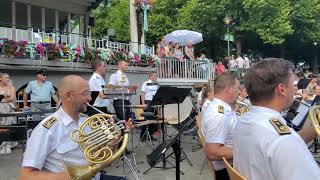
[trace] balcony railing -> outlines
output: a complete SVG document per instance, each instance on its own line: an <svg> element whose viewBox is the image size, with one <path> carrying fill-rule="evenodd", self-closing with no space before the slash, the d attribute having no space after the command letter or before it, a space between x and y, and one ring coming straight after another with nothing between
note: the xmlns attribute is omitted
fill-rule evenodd
<svg viewBox="0 0 320 180"><path fill-rule="evenodd" d="M209 79L213 79L214 77L214 64L209 61L211 60L198 60L192 61L188 60L180 61L173 59L162 59L162 63L156 68L158 75L159 79L167 79L178 80L185 79L197 81L206 81Z"/></svg>
<svg viewBox="0 0 320 180"><path fill-rule="evenodd" d="M39 30L35 33L34 29L30 28L28 30L8 28L9 27L0 27L0 38L6 38L10 40L21 41L27 41L33 43L43 42L48 43L52 43L68 45L72 44L76 46L83 47L98 48L102 48L114 50L118 50L120 49L126 51L130 51L132 46L128 43L113 42L108 39L94 39L90 37L84 37L81 35L72 33L68 35L61 34L57 33L46 33ZM143 52L143 54L153 55L155 54L155 50L154 46L139 45L138 47L140 52Z"/></svg>

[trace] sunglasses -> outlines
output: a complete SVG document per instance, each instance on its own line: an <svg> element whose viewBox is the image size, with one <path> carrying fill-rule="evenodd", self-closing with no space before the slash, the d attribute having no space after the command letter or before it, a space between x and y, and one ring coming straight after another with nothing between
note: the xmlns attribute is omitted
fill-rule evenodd
<svg viewBox="0 0 320 180"><path fill-rule="evenodd" d="M47 76L47 74L42 74L43 76Z"/></svg>

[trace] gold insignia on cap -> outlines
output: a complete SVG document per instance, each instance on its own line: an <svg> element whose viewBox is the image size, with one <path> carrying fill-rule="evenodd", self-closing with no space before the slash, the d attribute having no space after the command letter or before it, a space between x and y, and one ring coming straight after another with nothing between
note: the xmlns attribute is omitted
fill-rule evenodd
<svg viewBox="0 0 320 180"><path fill-rule="evenodd" d="M278 119L273 118L269 120L271 124L272 124L279 134L280 135L291 134L291 133L288 127L284 124Z"/></svg>
<svg viewBox="0 0 320 180"><path fill-rule="evenodd" d="M220 105L218 107L218 112L224 114L224 106Z"/></svg>
<svg viewBox="0 0 320 180"><path fill-rule="evenodd" d="M56 123L58 119L55 117L51 117L47 120L45 120L47 121L43 123L42 126L48 129L55 123Z"/></svg>

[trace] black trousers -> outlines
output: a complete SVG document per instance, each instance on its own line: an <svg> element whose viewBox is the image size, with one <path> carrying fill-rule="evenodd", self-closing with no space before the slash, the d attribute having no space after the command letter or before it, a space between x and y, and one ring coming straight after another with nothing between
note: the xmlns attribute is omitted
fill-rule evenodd
<svg viewBox="0 0 320 180"><path fill-rule="evenodd" d="M156 124L148 124L150 125L141 126L141 129L140 138L142 138L146 131L147 127L148 127L149 134L151 135L157 131L158 131L158 125ZM146 112L153 112L155 116L159 114L158 113L154 107L148 107L143 111ZM149 105L150 102L152 102L147 100L146 99L145 104Z"/></svg>
<svg viewBox="0 0 320 180"><path fill-rule="evenodd" d="M129 118L130 108L126 107L124 108L125 112L125 114L123 114L123 101L122 99L118 99L113 101L113 104L117 118L119 118L121 120L126 120L126 122ZM129 100L124 100L124 105L129 105L131 104Z"/></svg>
<svg viewBox="0 0 320 180"><path fill-rule="evenodd" d="M221 170L215 171L216 179L217 180L230 180L228 173L226 168Z"/></svg>
<svg viewBox="0 0 320 180"><path fill-rule="evenodd" d="M100 113L94 109L90 107L88 107L87 112L84 114L88 114L86 115L91 116L95 114L96 114ZM94 107L96 108L107 114L111 114L110 113L107 108L108 107Z"/></svg>

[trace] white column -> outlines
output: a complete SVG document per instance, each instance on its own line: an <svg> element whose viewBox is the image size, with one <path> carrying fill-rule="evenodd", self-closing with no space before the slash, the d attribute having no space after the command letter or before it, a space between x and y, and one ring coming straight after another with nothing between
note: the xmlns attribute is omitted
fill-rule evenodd
<svg viewBox="0 0 320 180"><path fill-rule="evenodd" d="M41 24L42 32L45 33L45 27L46 29L45 23L46 25L45 18L45 8L41 8Z"/></svg>
<svg viewBox="0 0 320 180"><path fill-rule="evenodd" d="M129 1L130 5L130 24L131 40L131 49L129 49L133 52L136 52L137 54L138 50L138 35L137 24L137 20L136 7L133 5L134 1L135 0L131 0Z"/></svg>
<svg viewBox="0 0 320 180"><path fill-rule="evenodd" d="M82 48L83 46L83 41L82 43L83 37L82 39L83 31L83 16L81 15L79 15L79 44Z"/></svg>
<svg viewBox="0 0 320 180"><path fill-rule="evenodd" d="M27 6L27 22L28 30L32 30L31 17L31 6L29 3Z"/></svg>
<svg viewBox="0 0 320 180"><path fill-rule="evenodd" d="M59 19L59 14L58 10L55 10L55 43L58 43L58 38L59 24L59 20L58 17Z"/></svg>
<svg viewBox="0 0 320 180"><path fill-rule="evenodd" d="M146 48L145 41L145 34L143 26L142 27L142 32L141 39L140 43L141 41L140 49L141 47L140 52L141 54L145 54L146 53L145 46Z"/></svg>
<svg viewBox="0 0 320 180"><path fill-rule="evenodd" d="M16 1L14 0L12 0L12 4L11 2L12 6L12 28L15 29L16 25Z"/></svg>
<svg viewBox="0 0 320 180"><path fill-rule="evenodd" d="M79 32L78 32L81 36L83 33L83 16L81 15L79 15Z"/></svg>
<svg viewBox="0 0 320 180"><path fill-rule="evenodd" d="M16 1L14 0L12 0L11 4L12 6L12 30L13 28L12 33L12 40L16 40L16 30L15 32L16 26Z"/></svg>
<svg viewBox="0 0 320 180"><path fill-rule="evenodd" d="M71 31L71 13L68 13L67 26L67 34L70 35Z"/></svg>
<svg viewBox="0 0 320 180"><path fill-rule="evenodd" d="M89 19L90 13L88 13L90 12L86 13L84 18L85 20L84 24L85 22L84 27L84 33L85 37L88 37L88 31L89 23Z"/></svg>

